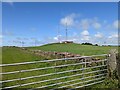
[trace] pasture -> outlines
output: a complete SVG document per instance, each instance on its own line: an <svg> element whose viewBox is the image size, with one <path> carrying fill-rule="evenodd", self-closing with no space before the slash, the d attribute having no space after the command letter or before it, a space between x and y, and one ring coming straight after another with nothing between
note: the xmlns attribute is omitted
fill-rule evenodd
<svg viewBox="0 0 120 90"><path fill-rule="evenodd" d="M78 44L72 43L62 44L64 43L59 44L55 43L57 44L49 44L41 46L31 47L27 47L28 49L35 50L51 51L66 52L70 52L76 54L80 54L82 56L87 55L85 56L90 55L96 55L109 53L110 49L114 49L117 48L115 49L119 48L115 46L99 46L85 45Z"/></svg>
<svg viewBox="0 0 120 90"><path fill-rule="evenodd" d="M25 62L30 61L28 62L32 61L46 59L45 57L34 55L26 51L16 47L3 47L2 50L2 63L6 64L11 63Z"/></svg>
<svg viewBox="0 0 120 90"><path fill-rule="evenodd" d="M52 51L65 52L69 52L82 55L89 55L104 54L108 53L110 49L114 48L118 48L117 47L107 46L91 46L87 45L71 44L49 44L47 45L35 47L27 47L27 49L34 50ZM16 47L3 47L2 50L2 63L5 64L13 63L24 62L36 61L41 60L50 59L52 58L48 58L41 56L39 56L32 54L31 53ZM77 66L70 66L62 68L52 69L47 69L43 71L42 70L38 71L27 72L25 73L19 74L19 73L8 75L3 75L3 78L1 79L6 80L20 78L28 77L33 76L47 74L52 73L58 71L62 71L60 72L67 70L78 69L82 67L83 66L79 65ZM4 67L2 69L3 72L7 72L16 71L25 70L29 69L38 68L46 67L58 65L69 64L76 63L74 62L76 61L72 60L67 62L63 61L57 62L43 63L39 63L27 65L12 66ZM74 72L64 73L59 75L59 74L51 76L41 77L37 78L33 78L21 81L17 82L19 81L10 82L3 84L3 87L6 86L21 84L29 83L41 80L53 79L55 77L59 77L72 75L76 73L78 74L82 72L80 71L76 72ZM38 86L42 86L56 83L62 81L67 81L80 78L83 76L76 76L78 77L67 78L60 80L54 80L50 82L47 82L36 84L25 86L21 87L24 88L34 88ZM103 87L107 87L106 82L98 85L94 85L94 87L99 88L101 88L101 84ZM67 88L74 88L74 86L70 86ZM111 81L107 80L107 83L111 83ZM59 86L54 86L50 88L55 88ZM92 71L92 69L88 69L87 71ZM93 76L95 74L90 74L90 76ZM99 70L102 68L96 68ZM75 82L69 82L71 83L75 83ZM112 86L110 85L108 88L109 88ZM80 81L77 81L76 83L78 82ZM115 83L114 87L116 85ZM68 84L63 84L66 85ZM58 85L60 86L62 85Z"/></svg>

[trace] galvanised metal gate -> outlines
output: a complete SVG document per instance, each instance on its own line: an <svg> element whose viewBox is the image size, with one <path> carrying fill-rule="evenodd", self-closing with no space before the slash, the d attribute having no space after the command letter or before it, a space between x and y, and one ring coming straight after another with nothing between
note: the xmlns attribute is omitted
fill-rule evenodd
<svg viewBox="0 0 120 90"><path fill-rule="evenodd" d="M96 84L103 82L106 76L107 72L107 54L102 54L104 55L97 55L87 56L77 57L67 58L48 60L43 60L30 62L26 62L10 64L1 64L0 67L2 68L2 72L0 74L2 76L1 81L1 89L19 88L34 89L38 88L55 89L64 88L68 89L79 88Z"/></svg>

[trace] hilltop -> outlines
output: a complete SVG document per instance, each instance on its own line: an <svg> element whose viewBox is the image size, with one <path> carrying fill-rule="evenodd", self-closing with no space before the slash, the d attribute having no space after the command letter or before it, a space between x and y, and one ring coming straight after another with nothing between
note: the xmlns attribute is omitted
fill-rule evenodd
<svg viewBox="0 0 120 90"><path fill-rule="evenodd" d="M47 44L42 46L30 47L29 47L26 49L35 50L50 51L54 52L52 51L62 52L68 52L81 55L91 55L104 54L109 53L110 48L111 49L114 49L118 47L112 46L100 46L88 45L84 45L73 43L66 43L68 44L60 43L51 43L53 44Z"/></svg>

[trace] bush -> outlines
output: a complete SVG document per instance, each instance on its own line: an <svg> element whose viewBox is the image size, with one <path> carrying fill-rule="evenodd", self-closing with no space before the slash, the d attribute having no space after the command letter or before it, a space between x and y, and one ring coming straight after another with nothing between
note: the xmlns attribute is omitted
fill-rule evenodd
<svg viewBox="0 0 120 90"><path fill-rule="evenodd" d="M89 43L85 42L87 43L82 43L82 45L94 45L91 43Z"/></svg>

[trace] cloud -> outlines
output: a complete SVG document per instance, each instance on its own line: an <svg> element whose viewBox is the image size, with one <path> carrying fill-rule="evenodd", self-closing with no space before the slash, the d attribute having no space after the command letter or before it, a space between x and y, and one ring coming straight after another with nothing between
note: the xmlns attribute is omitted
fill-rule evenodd
<svg viewBox="0 0 120 90"><path fill-rule="evenodd" d="M58 37L54 37L54 40L58 40Z"/></svg>
<svg viewBox="0 0 120 90"><path fill-rule="evenodd" d="M106 24L107 24L107 20L104 20L103 23Z"/></svg>
<svg viewBox="0 0 120 90"><path fill-rule="evenodd" d="M2 37L4 36L0 34L0 39L4 38Z"/></svg>
<svg viewBox="0 0 120 90"><path fill-rule="evenodd" d="M89 27L90 29L92 25L95 29L98 29L102 27L101 25L102 24L98 22L98 18L86 18L88 19L83 19L79 21L74 21L78 23L76 23L77 25L76 26L80 28L82 27L83 30L89 30Z"/></svg>
<svg viewBox="0 0 120 90"><path fill-rule="evenodd" d="M77 15L73 13L61 19L60 22L61 25L66 26L66 25L69 26L73 26L74 24L74 20L76 16L77 18Z"/></svg>
<svg viewBox="0 0 120 90"><path fill-rule="evenodd" d="M83 41L89 41L90 39L89 32L87 30L83 30L85 31L81 32L81 36L82 34L81 39Z"/></svg>
<svg viewBox="0 0 120 90"><path fill-rule="evenodd" d="M92 26L96 29L100 29L102 27L102 23L100 23L98 22L98 18L97 17L93 18L86 18L80 19L79 15L78 15L74 13L71 14L65 17L60 20L61 25L66 26L67 23L67 26L73 26L75 28L85 30L90 30L88 29L92 27ZM107 23L106 19L105 21L104 19L103 23Z"/></svg>
<svg viewBox="0 0 120 90"><path fill-rule="evenodd" d="M15 41L21 42L25 42L29 41L29 38L25 37L16 37L16 40Z"/></svg>
<svg viewBox="0 0 120 90"><path fill-rule="evenodd" d="M7 31L3 31L3 35L6 36L13 36L15 34L13 32Z"/></svg>
<svg viewBox="0 0 120 90"><path fill-rule="evenodd" d="M82 33L81 31L81 35L85 36L89 36L89 32L86 30L85 29Z"/></svg>
<svg viewBox="0 0 120 90"><path fill-rule="evenodd" d="M94 24L93 22L93 26L96 30L97 29L101 28L101 24L97 22L95 22Z"/></svg>
<svg viewBox="0 0 120 90"><path fill-rule="evenodd" d="M88 29L90 25L90 23L88 19L82 19L80 22L80 26L81 26L83 30L88 30Z"/></svg>
<svg viewBox="0 0 120 90"><path fill-rule="evenodd" d="M61 39L62 35L58 35L52 39L56 40L54 41L60 41L62 38Z"/></svg>
<svg viewBox="0 0 120 90"><path fill-rule="evenodd" d="M4 35L0 34L0 46L2 46L2 40L3 36Z"/></svg>
<svg viewBox="0 0 120 90"><path fill-rule="evenodd" d="M13 40L13 43L17 43L17 44L21 42L17 40Z"/></svg>
<svg viewBox="0 0 120 90"><path fill-rule="evenodd" d="M110 39L115 38L118 38L118 34L114 34L107 37Z"/></svg>
<svg viewBox="0 0 120 90"><path fill-rule="evenodd" d="M38 39L33 37L31 38L30 39L34 41Z"/></svg>
<svg viewBox="0 0 120 90"><path fill-rule="evenodd" d="M116 19L113 23L114 28L116 28L116 29L120 28L120 22L117 20Z"/></svg>
<svg viewBox="0 0 120 90"><path fill-rule="evenodd" d="M119 41L118 43L119 38L118 40L118 35L119 34L115 33L113 34L109 36L108 35L107 41L108 43L114 45L118 45Z"/></svg>
<svg viewBox="0 0 120 90"><path fill-rule="evenodd" d="M84 36L80 39L84 42L85 41L89 41L90 40L90 36Z"/></svg>
<svg viewBox="0 0 120 90"><path fill-rule="evenodd" d="M103 38L103 34L99 32L98 31L95 35L96 38Z"/></svg>
<svg viewBox="0 0 120 90"><path fill-rule="evenodd" d="M22 40L22 38L20 37L15 38L18 40Z"/></svg>

